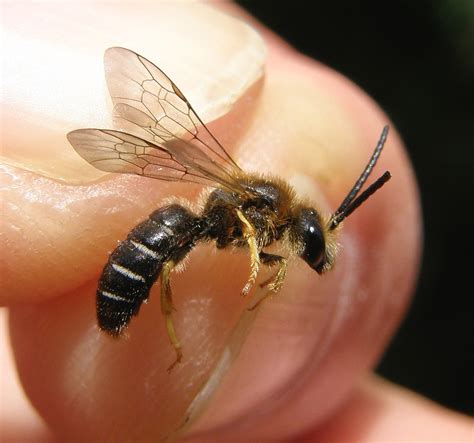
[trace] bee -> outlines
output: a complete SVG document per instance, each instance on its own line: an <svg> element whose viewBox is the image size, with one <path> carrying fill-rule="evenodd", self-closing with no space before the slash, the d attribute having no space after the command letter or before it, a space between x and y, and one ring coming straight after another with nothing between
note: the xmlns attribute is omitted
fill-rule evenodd
<svg viewBox="0 0 474 443"><path fill-rule="evenodd" d="M194 213L186 205L175 203L167 204L152 212L147 219L136 226L111 254L99 280L96 299L97 320L101 330L118 337L149 296L150 289L159 277L161 282L161 308L170 342L176 353L176 359L169 370L182 360L183 352L172 322L173 307L170 273L198 243L214 241L217 248L237 247L246 249L250 257L250 270L248 279L242 290L243 295L248 294L255 283L261 265L275 268L273 276L260 285L267 288L263 299L281 289L286 274L288 258L264 251L272 243L281 242L291 255L300 257L320 275L333 268L337 252L337 233L342 221L391 178L388 171L360 193L380 155L388 134L388 125L384 128L368 163L350 191L335 212L327 217L298 197L293 189L282 179L244 172L209 130L180 90L163 71L141 55L124 48L114 47L107 50L104 57L107 84L114 106L114 112L124 130L100 129L79 129L68 133L67 138L78 154L100 171L131 174L160 180L195 183L209 187L210 191L199 213Z"/></svg>

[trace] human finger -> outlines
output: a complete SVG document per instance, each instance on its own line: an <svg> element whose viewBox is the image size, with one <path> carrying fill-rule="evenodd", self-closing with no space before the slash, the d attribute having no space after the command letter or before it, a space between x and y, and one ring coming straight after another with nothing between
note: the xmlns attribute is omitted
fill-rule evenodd
<svg viewBox="0 0 474 443"><path fill-rule="evenodd" d="M163 328L157 328L159 310L157 293L130 327L128 339L115 343L97 335L93 310L96 276L114 240L122 235L171 189L160 183L141 188L133 179L115 178L84 186L56 185L55 181L20 172L24 180L19 189L39 189L39 195L47 195L45 208L58 210L51 219L63 219L62 208L47 203L68 200L73 222L53 238L67 237L62 244L45 252L44 263L56 271L66 264L52 253L79 240L67 264L74 277L55 278L57 272L41 272L37 284L46 296L61 295L39 305L14 306L11 317L11 332L22 380L34 404L57 432L73 436L76 429L91 436L114 432L132 437L169 435L200 415L214 393L200 424L200 432L235 432L234 423L244 432L249 429L269 438L272 432L294 432L294 412L299 411L298 429L326 416L348 392L357 376L374 361L403 311L416 267L419 226L416 188L399 140L393 133L384 153L386 166L400 172L383 199L375 199L346 225L340 242L345 246L334 272L318 280L311 270L294 263L280 297L264 304L256 319L247 313L240 297L231 297L232 288L239 288L248 276L246 256L211 255L208 245L193 252L186 272L173 280L177 308L176 323L185 351L185 363L168 376L165 369L173 357ZM323 212L335 207L361 169L386 119L373 103L346 80L304 58L267 36L269 52L266 79L250 88L241 88L241 100L211 128L232 150L239 163L249 169L270 171L286 177L301 194L317 202ZM303 412L308 396L325 398L325 402ZM61 406L74 398L76 402L66 421ZM277 427L254 415L255 409L266 417L279 418ZM397 238L393 234L403 219L408 227ZM403 273L404 281L399 283L395 300L390 290ZM174 20L182 20L189 10L179 7ZM93 233L85 221L95 220ZM185 195L193 197L189 190L176 188ZM400 209L394 217L390 210L394 205ZM101 411L110 411L104 421ZM153 52L145 55L154 61Z"/></svg>

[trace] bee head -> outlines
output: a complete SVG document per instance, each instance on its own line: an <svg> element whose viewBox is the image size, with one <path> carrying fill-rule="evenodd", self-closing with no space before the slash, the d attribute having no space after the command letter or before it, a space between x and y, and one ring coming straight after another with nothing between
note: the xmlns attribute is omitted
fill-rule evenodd
<svg viewBox="0 0 474 443"><path fill-rule="evenodd" d="M295 222L293 232L298 248L298 255L313 269L320 274L330 269L333 265L337 247L335 240L335 233L328 230L327 225L316 210L312 208L302 207L298 211L294 218Z"/></svg>

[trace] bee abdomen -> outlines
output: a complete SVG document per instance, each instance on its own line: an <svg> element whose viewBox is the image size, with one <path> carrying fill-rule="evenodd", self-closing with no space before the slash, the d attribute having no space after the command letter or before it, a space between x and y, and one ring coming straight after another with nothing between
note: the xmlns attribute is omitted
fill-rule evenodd
<svg viewBox="0 0 474 443"><path fill-rule="evenodd" d="M99 327L112 335L119 335L123 329L129 322L132 316L137 314L143 301L147 299L151 287L158 277L165 262L172 260L176 263L183 259L201 236L200 219L184 207L174 204L159 209L152 213L149 218L135 227L124 241L112 252L100 278L97 293L96 307Z"/></svg>

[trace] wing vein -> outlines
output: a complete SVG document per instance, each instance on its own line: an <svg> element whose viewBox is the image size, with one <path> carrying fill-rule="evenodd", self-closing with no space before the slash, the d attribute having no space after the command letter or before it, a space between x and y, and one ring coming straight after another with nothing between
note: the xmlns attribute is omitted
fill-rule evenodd
<svg viewBox="0 0 474 443"><path fill-rule="evenodd" d="M92 165L103 171L133 174L169 181L186 181L213 186L223 186L237 193L248 193L239 180L241 170L217 139L208 129L184 95L165 73L144 57L132 51L122 48L110 48L105 53L106 80L114 106L114 112L120 123L120 131L105 129L84 129L74 131L68 134L68 138L76 151Z"/></svg>

